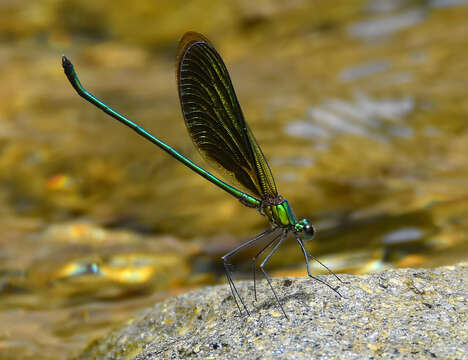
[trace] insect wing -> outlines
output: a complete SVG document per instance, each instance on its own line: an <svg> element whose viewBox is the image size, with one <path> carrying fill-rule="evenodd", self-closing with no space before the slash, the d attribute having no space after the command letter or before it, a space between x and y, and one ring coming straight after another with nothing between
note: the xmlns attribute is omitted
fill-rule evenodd
<svg viewBox="0 0 468 360"><path fill-rule="evenodd" d="M207 158L214 161L220 165L242 185L253 194L261 198L277 196L277 189L268 163L252 133L245 121L226 67L220 56L208 40L201 34L190 32L184 35L180 42L178 59L177 78L180 101L186 125L194 143Z"/></svg>

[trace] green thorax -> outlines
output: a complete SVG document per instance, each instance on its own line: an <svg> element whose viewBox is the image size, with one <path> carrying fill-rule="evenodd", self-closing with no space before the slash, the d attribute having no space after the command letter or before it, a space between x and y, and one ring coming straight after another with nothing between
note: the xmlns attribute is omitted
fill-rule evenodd
<svg viewBox="0 0 468 360"><path fill-rule="evenodd" d="M274 199L270 199L262 202L262 205L259 211L268 218L270 222L278 226L282 227L286 227L295 226L296 220L292 210L287 200L280 196Z"/></svg>

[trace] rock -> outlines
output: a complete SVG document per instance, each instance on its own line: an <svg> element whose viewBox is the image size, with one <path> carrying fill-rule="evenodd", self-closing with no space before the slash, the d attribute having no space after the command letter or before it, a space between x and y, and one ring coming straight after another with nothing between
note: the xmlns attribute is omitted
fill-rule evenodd
<svg viewBox="0 0 468 360"><path fill-rule="evenodd" d="M468 351L467 262L458 265L431 269L401 269L361 276L342 275L343 279L350 283L340 286L341 297L319 282L306 278L274 279L274 284L289 319L285 318L277 307L270 289L265 282L258 282L258 302L254 303L252 282L246 281L236 283L251 311L251 316L239 315L227 285L202 288L157 304L145 310L106 337L92 343L81 355L82 359L267 359L468 359ZM335 286L336 280L331 276L320 277Z"/></svg>

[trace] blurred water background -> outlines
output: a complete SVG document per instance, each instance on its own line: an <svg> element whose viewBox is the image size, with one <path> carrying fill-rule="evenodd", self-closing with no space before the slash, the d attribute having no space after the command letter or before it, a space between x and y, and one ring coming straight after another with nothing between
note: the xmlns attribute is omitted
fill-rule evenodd
<svg viewBox="0 0 468 360"><path fill-rule="evenodd" d="M2 0L0 8L0 359L63 359L78 353L87 343L150 304L199 286L224 282L219 256L266 228L266 220L81 99L73 91L62 72L59 57L64 53L74 62L85 86L98 96L204 166L184 127L175 82L175 59L178 40L189 29L204 33L215 45L227 63L245 116L271 164L280 193L288 199L298 216L311 218L319 233L308 245L310 251L337 272L366 273L393 267L430 267L455 263L468 258L468 0L295 0L227 1L139 0L135 1L45 0L38 1ZM273 275L306 275L298 245L291 238L268 266ZM238 277L249 277L248 253L236 259ZM314 273L324 273L319 266L313 265Z"/></svg>

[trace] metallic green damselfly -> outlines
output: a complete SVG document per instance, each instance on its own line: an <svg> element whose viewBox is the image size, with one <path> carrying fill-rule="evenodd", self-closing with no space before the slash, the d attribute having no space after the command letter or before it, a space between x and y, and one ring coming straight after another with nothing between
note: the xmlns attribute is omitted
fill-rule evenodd
<svg viewBox="0 0 468 360"><path fill-rule="evenodd" d="M316 232L308 219L297 219L286 199L279 195L267 160L245 120L224 62L211 43L203 35L193 32L188 32L182 38L179 45L177 73L177 82L180 102L186 126L195 145L207 158L219 164L243 186L246 192L223 181L199 166L167 144L107 105L90 93L82 86L71 62L63 55L62 66L69 81L79 95L115 119L127 126L212 183L236 198L244 205L257 210L268 219L271 228L224 255L222 259L227 279L234 299L240 313L242 313L238 299L248 315L250 314L233 281L230 266L230 258L237 253L249 247L268 236L267 244L254 257L254 292L256 300L255 272L257 261L268 249L269 251L259 266L266 279L283 314L287 316L264 266L285 240L290 232L296 238L304 257L309 276L323 283L339 294L336 288L311 274L309 266L309 258L317 261L342 282L334 273L306 250L303 240L311 240Z"/></svg>

